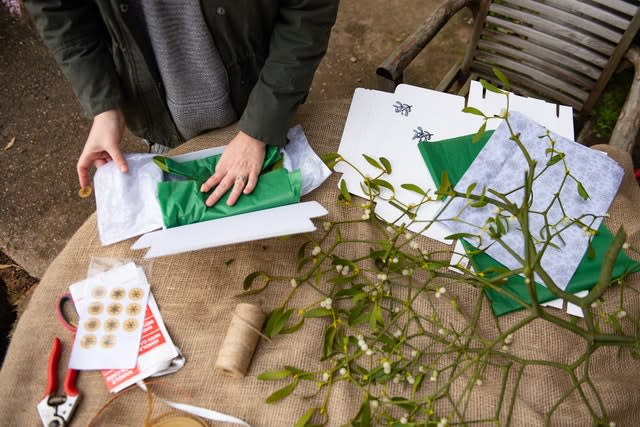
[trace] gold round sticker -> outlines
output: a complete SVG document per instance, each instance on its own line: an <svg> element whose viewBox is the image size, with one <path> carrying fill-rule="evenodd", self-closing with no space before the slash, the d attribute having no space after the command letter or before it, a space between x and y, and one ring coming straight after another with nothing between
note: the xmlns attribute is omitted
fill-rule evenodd
<svg viewBox="0 0 640 427"><path fill-rule="evenodd" d="M118 303L112 303L108 305L107 309L107 313L112 316L116 316L120 314L122 311L122 305Z"/></svg>
<svg viewBox="0 0 640 427"><path fill-rule="evenodd" d="M116 330L119 326L119 324L120 324L118 319L110 318L111 319L107 319L104 323L104 329L108 332L112 332Z"/></svg>
<svg viewBox="0 0 640 427"><path fill-rule="evenodd" d="M125 297L126 296L126 292L124 288L119 287L117 288L112 289L111 294L111 298L115 300L119 300Z"/></svg>
<svg viewBox="0 0 640 427"><path fill-rule="evenodd" d="M127 305L126 310L126 314L129 316L135 317L136 316L141 312L141 308L140 304L135 303L131 303Z"/></svg>
<svg viewBox="0 0 640 427"><path fill-rule="evenodd" d="M138 323L136 319L130 318L126 319L123 323L123 329L127 332L131 332L135 331L138 325Z"/></svg>
<svg viewBox="0 0 640 427"><path fill-rule="evenodd" d="M82 198L86 198L92 195L92 187L90 186L84 186L86 187L82 187L78 192L79 197Z"/></svg>
<svg viewBox="0 0 640 427"><path fill-rule="evenodd" d="M104 348L112 348L116 343L116 336L114 335L106 335L101 338L101 346Z"/></svg>
<svg viewBox="0 0 640 427"><path fill-rule="evenodd" d="M89 305L87 310L89 314L94 315L98 315L102 312L103 308L103 304L99 302L94 302Z"/></svg>
<svg viewBox="0 0 640 427"><path fill-rule="evenodd" d="M92 334L83 335L80 341L80 346L85 349L89 349L95 346L97 341L95 335Z"/></svg>
<svg viewBox="0 0 640 427"><path fill-rule="evenodd" d="M144 292L142 288L133 288L129 290L129 297L130 299L135 301L140 299L144 296Z"/></svg>
<svg viewBox="0 0 640 427"><path fill-rule="evenodd" d="M98 299L103 298L106 294L106 289L102 286L98 286L94 288L91 293L92 297Z"/></svg>
<svg viewBox="0 0 640 427"><path fill-rule="evenodd" d="M98 329L100 325L100 321L96 318L88 318L84 323L84 329L87 331L92 332Z"/></svg>

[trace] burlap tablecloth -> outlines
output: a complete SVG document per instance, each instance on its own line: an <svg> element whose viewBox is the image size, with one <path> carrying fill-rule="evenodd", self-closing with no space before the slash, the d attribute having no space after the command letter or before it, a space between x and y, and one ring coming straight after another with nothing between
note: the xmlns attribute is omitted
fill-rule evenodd
<svg viewBox="0 0 640 427"><path fill-rule="evenodd" d="M272 406L264 403L265 397L285 383L259 382L255 376L266 370L280 369L285 364L315 369L322 344L322 320L307 323L302 331L292 336L280 336L270 342L261 341L248 374L243 380L214 374L214 362L237 302L261 303L266 310L273 309L287 291L273 286L265 294L239 299L233 296L241 291L243 278L250 272L262 270L277 274L291 274L295 267L295 253L308 236L294 236L287 239L275 239L200 251L156 259L152 263L149 279L164 320L174 341L186 356L187 363L181 371L161 379L156 386L159 395L173 400L214 409L242 418L254 426L291 426L310 405L301 392ZM91 256L127 258L143 264L143 251L130 251L131 240L106 247L100 245L93 215L77 232L47 270L17 326L0 377L0 424L8 426L39 426L36 404L42 397L46 383L46 366L52 338L57 335L64 340L66 350L61 361L67 361L71 338L53 313L56 299L69 285L86 277ZM640 425L640 363L624 353L603 349L597 352L590 365L591 376L601 391L608 413L618 426ZM570 382L550 369L537 367L525 370L511 421L513 425L541 425L554 396L566 388ZM512 347L514 352L559 361L571 360L583 351L582 341L565 331L560 331L541 321L530 324L519 334ZM319 155L337 149L349 106L348 101L304 105L295 120L302 124L310 142ZM640 191L632 178L630 158L605 146L611 156L623 165L627 173L607 223L613 231L623 223L635 247L640 246ZM146 409L146 395L137 389L114 402L95 419L95 425L116 426L143 425ZM87 425L110 397L100 375L95 372L82 372L77 383L83 397L72 425ZM330 425L341 425L355 415L361 402L360 393L338 384L330 404ZM304 198L319 201L330 211L329 218L338 219L346 213L336 202L338 176L333 176L320 188ZM592 425L587 410L572 397L557 412L553 425ZM228 127L197 138L175 150L177 154L226 143L236 130ZM495 390L489 377L484 393L472 403L469 413L490 415L496 399ZM474 288L447 289L458 294L462 308L471 305L478 295ZM638 316L640 305L637 295L627 292L630 316ZM501 319L505 326L516 322L524 314L516 313ZM370 232L367 225L359 225L354 232L363 236ZM481 322L494 324L485 309ZM438 248L438 242L428 242L430 250ZM166 410L157 401L158 413Z"/></svg>

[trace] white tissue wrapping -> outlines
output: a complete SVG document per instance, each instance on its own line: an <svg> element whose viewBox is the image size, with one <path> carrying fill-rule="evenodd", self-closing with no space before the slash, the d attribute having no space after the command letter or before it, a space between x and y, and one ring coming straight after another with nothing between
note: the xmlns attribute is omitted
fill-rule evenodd
<svg viewBox="0 0 640 427"><path fill-rule="evenodd" d="M156 196L158 183L163 180L163 171L153 163L154 154L129 154L125 155L128 167L128 173L121 173L113 161L106 164L98 169L94 177L94 187L97 216L97 223L100 239L103 245L109 245L163 227L162 214Z"/></svg>

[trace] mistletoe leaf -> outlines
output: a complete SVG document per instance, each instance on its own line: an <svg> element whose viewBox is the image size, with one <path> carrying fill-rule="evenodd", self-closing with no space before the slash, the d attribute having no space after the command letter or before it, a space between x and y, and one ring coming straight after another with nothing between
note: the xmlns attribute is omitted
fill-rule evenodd
<svg viewBox="0 0 640 427"><path fill-rule="evenodd" d="M311 408L305 412L297 421L294 426L295 427L306 427L318 408Z"/></svg>
<svg viewBox="0 0 640 427"><path fill-rule="evenodd" d="M380 157L379 159L381 164L382 164L387 174L391 174L392 172L392 167L388 159L384 157Z"/></svg>
<svg viewBox="0 0 640 427"><path fill-rule="evenodd" d="M362 155L369 164L378 169L382 171L386 170L380 165L380 163L373 158L369 156L366 154L362 154Z"/></svg>
<svg viewBox="0 0 640 427"><path fill-rule="evenodd" d="M298 380L296 376L293 382L282 388L276 391L266 398L266 403L273 403L283 399L288 396L294 391L298 384Z"/></svg>
<svg viewBox="0 0 640 427"><path fill-rule="evenodd" d="M351 196L348 191L346 182L345 180L341 180L340 183L340 189L342 197L348 202L352 201L351 200Z"/></svg>
<svg viewBox="0 0 640 427"><path fill-rule="evenodd" d="M282 369L284 370L267 371L260 374L257 377L258 380L267 381L275 380L279 380L288 377L292 375L291 371L287 369Z"/></svg>

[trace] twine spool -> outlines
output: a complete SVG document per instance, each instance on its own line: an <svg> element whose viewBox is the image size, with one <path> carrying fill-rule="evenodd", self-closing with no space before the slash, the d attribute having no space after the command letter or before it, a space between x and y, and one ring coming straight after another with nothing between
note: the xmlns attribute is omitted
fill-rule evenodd
<svg viewBox="0 0 640 427"><path fill-rule="evenodd" d="M244 377L247 371L257 343L266 315L259 306L245 303L242 303L237 305L221 348L215 365L215 369L225 374L238 378Z"/></svg>

